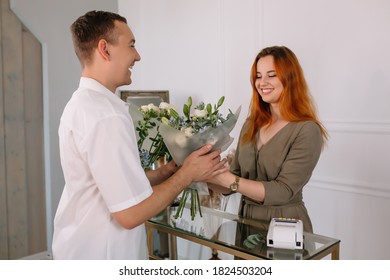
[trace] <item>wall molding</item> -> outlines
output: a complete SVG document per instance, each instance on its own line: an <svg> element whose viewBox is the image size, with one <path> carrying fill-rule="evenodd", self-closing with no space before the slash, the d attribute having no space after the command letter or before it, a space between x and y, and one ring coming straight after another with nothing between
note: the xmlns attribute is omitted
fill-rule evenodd
<svg viewBox="0 0 390 280"><path fill-rule="evenodd" d="M390 187L381 186L377 184L369 185L351 182L342 182L341 180L337 180L321 177L313 176L309 182L308 185L314 188L323 189L330 191L341 192L345 192L360 195L370 196L390 199Z"/></svg>
<svg viewBox="0 0 390 280"><path fill-rule="evenodd" d="M326 120L323 122L325 126L330 132L347 133L370 134L390 135L390 122L382 121L357 121L349 120L345 121L337 120Z"/></svg>

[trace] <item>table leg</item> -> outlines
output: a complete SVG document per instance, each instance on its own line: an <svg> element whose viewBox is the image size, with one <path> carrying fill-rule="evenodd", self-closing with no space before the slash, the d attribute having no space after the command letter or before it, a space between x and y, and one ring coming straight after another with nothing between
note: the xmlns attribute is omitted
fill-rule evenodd
<svg viewBox="0 0 390 280"><path fill-rule="evenodd" d="M148 248L149 258L153 258L153 228L152 228L148 226L146 226L147 234L147 240Z"/></svg>
<svg viewBox="0 0 390 280"><path fill-rule="evenodd" d="M339 260L339 253L340 249L339 246L336 246L336 247L331 254L331 259L334 260Z"/></svg>
<svg viewBox="0 0 390 280"><path fill-rule="evenodd" d="M177 241L176 236L172 235L173 234L168 234L169 238L168 240L169 246L169 256L171 260L177 260Z"/></svg>

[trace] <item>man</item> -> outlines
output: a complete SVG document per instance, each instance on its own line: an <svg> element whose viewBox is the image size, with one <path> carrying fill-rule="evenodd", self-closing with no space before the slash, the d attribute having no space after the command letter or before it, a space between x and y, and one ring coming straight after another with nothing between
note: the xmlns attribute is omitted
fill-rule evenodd
<svg viewBox="0 0 390 280"><path fill-rule="evenodd" d="M136 137L132 121L124 102L114 94L117 87L131 83L131 69L141 58L135 47L135 38L127 23L126 19L114 13L99 11L91 11L82 16L73 23L71 27L75 51L81 63L82 73L79 86L66 106L60 121L59 132L61 163L65 180L65 186L54 221L53 254L54 259L148 259L144 222L166 208L182 190L194 181L203 181L226 170L224 166L225 160L221 160L220 151L210 152L211 146L207 145L192 153L180 168L172 162L156 170L145 173L141 166L136 143Z"/></svg>

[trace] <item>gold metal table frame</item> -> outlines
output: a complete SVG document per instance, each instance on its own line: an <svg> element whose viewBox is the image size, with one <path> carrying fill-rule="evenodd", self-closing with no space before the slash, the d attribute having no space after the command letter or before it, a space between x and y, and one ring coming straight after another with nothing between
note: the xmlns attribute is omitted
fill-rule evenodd
<svg viewBox="0 0 390 280"><path fill-rule="evenodd" d="M176 209L175 207L169 207L162 213L146 222L146 226L148 241L149 259L162 259L154 253L154 240L153 231L156 230L168 234L169 258L174 260L178 259L176 238L179 237L192 242L209 247L209 248L232 255L241 259L253 260L258 259L311 260L321 259L329 255L332 260L339 260L340 240L316 234L313 234L304 232L304 249L292 250L272 248L262 244L254 248L246 248L237 238L237 234L234 240L226 238L226 234L221 236L221 229L223 232L224 227L229 227L229 232L233 227L238 233L238 229L244 228L251 233L262 232L265 237L268 229L268 224L263 222L246 219L233 214L202 206L203 217L197 217L193 222L188 212L184 211L183 216L177 219L173 219Z"/></svg>

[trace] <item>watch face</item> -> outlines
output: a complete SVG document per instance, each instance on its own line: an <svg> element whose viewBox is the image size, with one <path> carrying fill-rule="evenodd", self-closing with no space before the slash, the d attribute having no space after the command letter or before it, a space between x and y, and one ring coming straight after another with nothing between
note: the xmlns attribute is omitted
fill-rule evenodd
<svg viewBox="0 0 390 280"><path fill-rule="evenodd" d="M238 187L238 184L236 183L234 183L230 185L230 189L233 191L237 191Z"/></svg>

